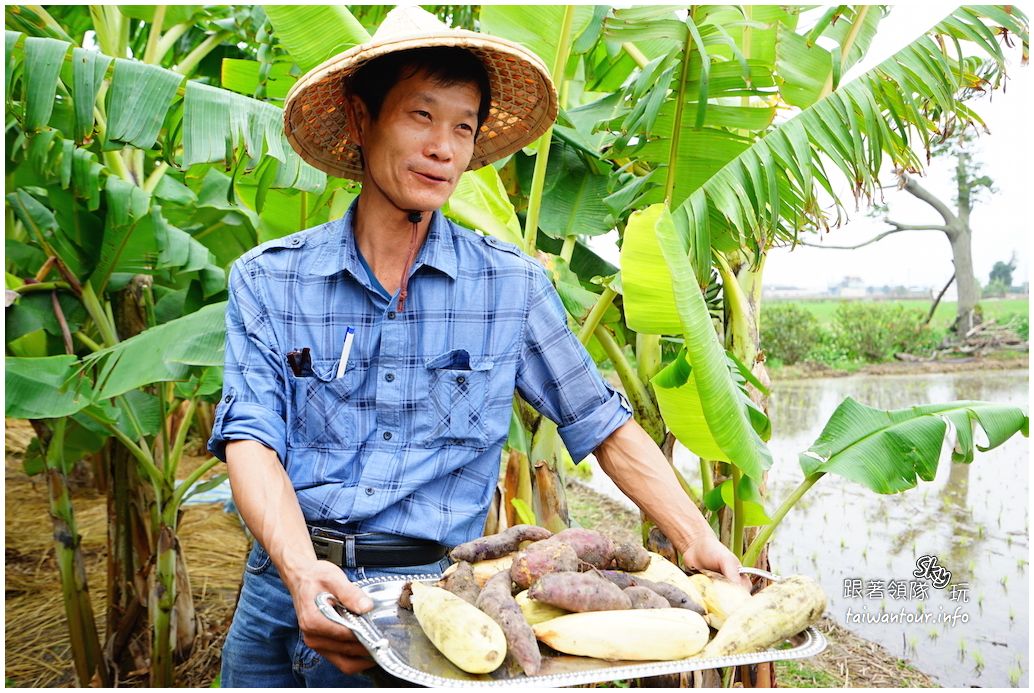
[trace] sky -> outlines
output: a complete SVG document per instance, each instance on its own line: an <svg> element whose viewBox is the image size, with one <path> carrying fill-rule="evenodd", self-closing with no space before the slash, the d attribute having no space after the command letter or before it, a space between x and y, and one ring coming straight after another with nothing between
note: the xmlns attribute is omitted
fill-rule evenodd
<svg viewBox="0 0 1034 693"><path fill-rule="evenodd" d="M1030 200L1034 190L1031 179L1032 143L1030 122L1032 87L1031 66L1020 66L1018 58L1009 65L1006 91L975 101L972 106L984 119L992 134L981 136L976 146L977 157L984 164L983 172L994 179L998 193L987 197L972 211L974 270L978 280L985 284L995 261L1008 261L1014 251L1017 259L1014 285L1029 280ZM771 250L765 269L765 286L786 285L821 289L840 282L845 276L858 276L868 285L917 285L940 289L953 273L950 244L943 233L926 231L895 234L867 247L850 251L803 247ZM874 66L938 21L949 10L944 4L898 4L881 23L866 60L845 76L845 80ZM826 235L825 242L838 245L856 245L890 228L878 218L867 218L864 208L855 213L852 201L848 203L850 222ZM885 191L889 219L908 224L942 223L934 209L905 192L893 189ZM934 159L921 178L921 185L951 205L953 200L953 159ZM893 184L893 176L888 176L884 184ZM809 240L819 242L814 233ZM945 297L955 295L952 288Z"/></svg>

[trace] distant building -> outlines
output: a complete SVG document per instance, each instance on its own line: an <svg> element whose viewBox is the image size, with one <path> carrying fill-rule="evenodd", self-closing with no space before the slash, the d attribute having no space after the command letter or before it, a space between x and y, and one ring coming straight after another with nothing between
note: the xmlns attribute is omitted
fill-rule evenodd
<svg viewBox="0 0 1034 693"><path fill-rule="evenodd" d="M839 283L829 287L829 295L838 298L864 298L867 294L867 287L860 277L847 276Z"/></svg>
<svg viewBox="0 0 1034 693"><path fill-rule="evenodd" d="M824 294L823 290L812 289L793 286L777 285L763 286L763 297L774 299L793 299L816 298L821 298Z"/></svg>

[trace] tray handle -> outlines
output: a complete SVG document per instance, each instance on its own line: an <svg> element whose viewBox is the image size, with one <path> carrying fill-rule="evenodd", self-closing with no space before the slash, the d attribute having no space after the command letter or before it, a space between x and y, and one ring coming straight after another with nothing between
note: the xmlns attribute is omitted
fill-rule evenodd
<svg viewBox="0 0 1034 693"><path fill-rule="evenodd" d="M765 578L773 583L782 581L784 578L762 569L750 567L745 567L741 566L738 571L742 574L750 574L759 576Z"/></svg>
<svg viewBox="0 0 1034 693"><path fill-rule="evenodd" d="M351 630L368 650L380 650L389 647L389 642L387 638L377 631L375 627L357 615L352 613L329 592L321 592L315 598L315 603L319 611L329 620ZM348 616L343 616L339 610L340 608Z"/></svg>

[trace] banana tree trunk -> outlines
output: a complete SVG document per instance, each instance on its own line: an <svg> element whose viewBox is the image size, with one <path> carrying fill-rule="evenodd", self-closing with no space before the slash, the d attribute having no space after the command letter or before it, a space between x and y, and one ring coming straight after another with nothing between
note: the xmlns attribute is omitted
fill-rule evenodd
<svg viewBox="0 0 1034 693"><path fill-rule="evenodd" d="M133 462L128 452L114 441L110 441L103 453L108 481L107 510L107 598L106 630L105 657L113 668L129 671L141 668L145 663L142 657L137 659L127 652L126 647L135 634L141 634L145 625L141 623L142 605L134 580L138 567L137 555L134 549L134 535L145 530L141 525L142 518L136 517L135 506L131 501L130 466Z"/></svg>
<svg viewBox="0 0 1034 693"><path fill-rule="evenodd" d="M150 685L154 687L170 687L174 685L173 668L173 609L176 599L176 544L174 528L163 524L159 530L155 566L152 585L149 596L149 609L153 630Z"/></svg>
<svg viewBox="0 0 1034 693"><path fill-rule="evenodd" d="M81 539L76 526L70 492L64 470L64 435L66 419L57 419L51 436L40 422L32 422L41 443L45 443L45 460L50 510L53 526L56 560L59 573L76 677L79 686L109 686L110 682L102 653L81 552Z"/></svg>
<svg viewBox="0 0 1034 693"><path fill-rule="evenodd" d="M759 324L762 278L765 256L753 267L745 256L738 254L729 261L730 276L722 276L726 287L724 292L726 327L726 346L751 372L767 389L771 383L760 347L760 328ZM739 674L742 685L753 687L775 687L775 668L773 662L741 667ZM760 527L747 527L740 529L739 523L732 523L731 532L742 532L736 544L740 548L749 546L760 531ZM769 409L769 397L749 383L747 389L751 399L767 416ZM771 570L768 555L768 544L763 547L754 566L766 570ZM762 499L767 497L767 471L757 485ZM724 516L722 520L724 530L729 522ZM723 509L727 516L728 507Z"/></svg>

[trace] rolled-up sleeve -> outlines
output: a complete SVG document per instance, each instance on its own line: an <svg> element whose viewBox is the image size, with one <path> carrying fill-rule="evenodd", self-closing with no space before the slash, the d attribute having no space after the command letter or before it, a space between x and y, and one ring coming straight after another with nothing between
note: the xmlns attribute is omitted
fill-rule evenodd
<svg viewBox="0 0 1034 693"><path fill-rule="evenodd" d="M558 431L574 462L580 461L595 449L615 430L631 418L632 412L626 398L615 390L603 379L591 357L569 328L561 300L544 272L536 272L522 342L516 382L518 391L531 405L558 425Z"/></svg>
<svg viewBox="0 0 1034 693"><path fill-rule="evenodd" d="M286 410L284 368L271 332L266 312L258 295L250 284L248 274L237 262L232 268L229 279L229 300L226 315L226 339L223 393L218 406L208 449L213 455L225 462L226 443L233 440L254 440L275 451L282 462L286 459Z"/></svg>

